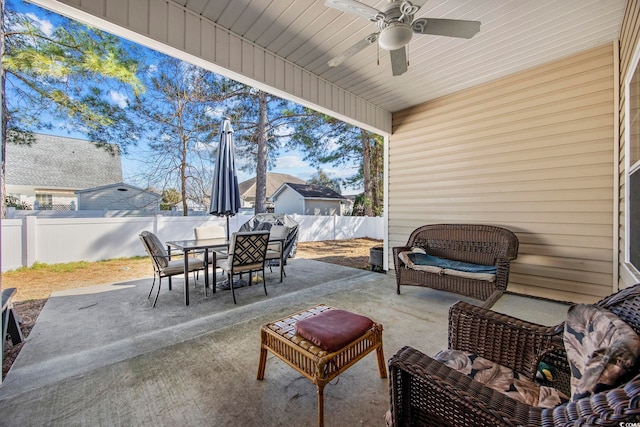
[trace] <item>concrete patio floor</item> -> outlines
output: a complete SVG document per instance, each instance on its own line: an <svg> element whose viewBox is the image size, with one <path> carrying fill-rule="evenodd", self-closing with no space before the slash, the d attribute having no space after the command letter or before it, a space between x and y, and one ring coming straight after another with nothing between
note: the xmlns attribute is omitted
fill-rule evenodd
<svg viewBox="0 0 640 427"><path fill-rule="evenodd" d="M269 353L265 379L257 382L260 326L294 312L321 303L367 315L384 326L384 350L386 360L403 345L411 345L431 355L447 345L447 308L461 297L453 294L418 287L403 287L401 296L396 294L395 277L306 259L291 259L286 269L287 276L281 284L276 270L266 274L268 297L261 284L236 290L238 304L234 306L230 291L221 291L204 298L201 276L196 288L191 288L191 306L183 306L183 279L175 279L173 291L168 291L164 282L156 309L147 300L151 279L90 287L54 293L45 306L21 352L0 388L0 425L13 426L74 425L101 426L163 425L216 426L312 426L317 424L317 399L315 386L287 365ZM379 378L375 354L370 354L325 388L325 424L329 426L384 425L383 416L389 405L388 381ZM513 295L504 295L492 309L547 325L559 323L565 318L567 306Z"/></svg>

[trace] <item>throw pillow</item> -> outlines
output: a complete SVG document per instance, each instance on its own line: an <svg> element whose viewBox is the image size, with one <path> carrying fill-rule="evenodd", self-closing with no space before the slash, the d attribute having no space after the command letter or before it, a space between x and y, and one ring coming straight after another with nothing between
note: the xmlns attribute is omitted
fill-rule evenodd
<svg viewBox="0 0 640 427"><path fill-rule="evenodd" d="M586 304L578 304L569 308L565 324L564 337L564 344L571 370L571 400L576 400L617 386L622 376L628 372L635 364L640 352L640 339L634 330L614 314L602 308Z"/></svg>

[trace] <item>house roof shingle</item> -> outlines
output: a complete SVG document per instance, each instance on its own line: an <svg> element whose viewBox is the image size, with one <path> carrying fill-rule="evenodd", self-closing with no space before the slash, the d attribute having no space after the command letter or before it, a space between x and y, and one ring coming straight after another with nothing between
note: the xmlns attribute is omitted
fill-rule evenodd
<svg viewBox="0 0 640 427"><path fill-rule="evenodd" d="M334 190L330 188L325 186L305 184L302 184L287 182L283 184L291 188L297 192L305 198L312 199L310 198L319 199L331 199L346 200L346 198ZM278 192L274 193L274 197L276 196Z"/></svg>
<svg viewBox="0 0 640 427"><path fill-rule="evenodd" d="M103 148L97 147L90 141L49 135L35 134L35 141L30 145L7 144L6 165L6 183L10 185L24 185L49 188L82 189L100 186L123 181L121 159L118 153L112 155Z"/></svg>
<svg viewBox="0 0 640 427"><path fill-rule="evenodd" d="M283 183L288 182L304 184L306 181L291 175L278 173L268 172L266 178L266 197L269 198L280 188ZM240 183L239 184L240 195L245 199L255 199L255 191L256 177L254 177Z"/></svg>

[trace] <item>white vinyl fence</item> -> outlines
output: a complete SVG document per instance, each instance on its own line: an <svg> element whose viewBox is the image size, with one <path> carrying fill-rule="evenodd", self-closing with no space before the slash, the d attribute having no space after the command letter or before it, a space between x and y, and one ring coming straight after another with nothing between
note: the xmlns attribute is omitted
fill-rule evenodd
<svg viewBox="0 0 640 427"><path fill-rule="evenodd" d="M51 264L78 261L95 261L123 257L142 256L146 255L138 236L144 230L152 231L163 241L186 239L194 238L193 230L195 226L208 225L226 225L225 218L209 216L177 217L166 217L158 215L149 217L50 218L31 216L19 219L2 219L1 250L1 271L8 271L24 266L31 266L35 262ZM290 215L299 225L299 242L363 238L384 239L384 219L379 217L313 216ZM236 231L253 215L236 215L230 219L230 232Z"/></svg>

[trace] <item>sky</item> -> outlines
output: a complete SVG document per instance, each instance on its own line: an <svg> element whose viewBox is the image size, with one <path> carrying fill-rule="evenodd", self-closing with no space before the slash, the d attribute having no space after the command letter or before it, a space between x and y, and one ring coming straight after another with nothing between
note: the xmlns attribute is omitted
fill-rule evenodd
<svg viewBox="0 0 640 427"><path fill-rule="evenodd" d="M316 173L316 169L303 160L303 155L297 151L287 151L281 150L275 163L275 167L268 171L287 174L306 180ZM125 182L132 185L145 187L147 185L138 178L143 167L142 159L146 157L145 153L146 147L142 145L138 147L129 149L129 153L122 156L123 177ZM17 0L6 0L6 4L10 4L16 11L27 14L31 19L38 23L44 32L50 33L59 22L56 22L56 15L46 11L37 6ZM357 170L356 165L337 167L323 164L322 169L331 179L344 178L354 175ZM55 135L83 139L87 139L86 135L76 130L70 129L63 124L47 132ZM121 105L126 105L127 101L126 96L112 91L110 95L112 101ZM241 182L253 177L254 173L238 170L238 178ZM362 188L343 188L341 192L345 195L362 193ZM211 141L211 149L213 150L218 141ZM218 113L213 115L221 119L222 113Z"/></svg>

